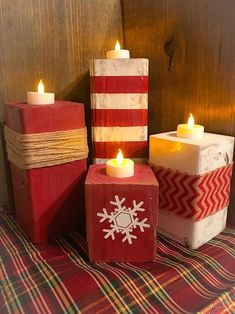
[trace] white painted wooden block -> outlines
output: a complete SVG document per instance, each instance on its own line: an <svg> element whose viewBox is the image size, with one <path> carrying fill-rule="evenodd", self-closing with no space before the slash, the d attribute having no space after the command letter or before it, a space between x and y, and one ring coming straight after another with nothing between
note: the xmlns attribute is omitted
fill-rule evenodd
<svg viewBox="0 0 235 314"><path fill-rule="evenodd" d="M206 217L203 219L195 222L195 221L188 220L168 211L160 210L158 212L158 230L161 234L165 235L174 240L192 249L196 249L203 245L221 232L222 232L226 225L227 211L227 206L216 213Z"/></svg>
<svg viewBox="0 0 235 314"><path fill-rule="evenodd" d="M159 182L159 214L158 231L180 243L196 249L211 239L218 234L225 228L229 198L229 193L231 180L234 138L229 136L205 133L203 139L190 139L177 137L175 132L150 135L149 162L153 169Z"/></svg>

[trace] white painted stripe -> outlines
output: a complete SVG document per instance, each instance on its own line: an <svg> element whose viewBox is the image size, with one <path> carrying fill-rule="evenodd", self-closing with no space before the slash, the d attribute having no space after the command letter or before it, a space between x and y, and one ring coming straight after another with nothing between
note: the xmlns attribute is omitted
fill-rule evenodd
<svg viewBox="0 0 235 314"><path fill-rule="evenodd" d="M149 62L148 59L141 58L138 58L134 59L96 59L90 60L89 69L90 67L90 75L93 76L148 76L148 66Z"/></svg>
<svg viewBox="0 0 235 314"><path fill-rule="evenodd" d="M148 93L139 93L121 94L113 93L115 94L107 93L94 93L92 94L91 95L91 108L94 109L148 109Z"/></svg>
<svg viewBox="0 0 235 314"><path fill-rule="evenodd" d="M92 140L95 142L105 142L134 141L143 141L147 140L148 136L148 127L146 126L131 126L129 127L92 127Z"/></svg>
<svg viewBox="0 0 235 314"><path fill-rule="evenodd" d="M147 160L148 162L147 158L132 158L126 157L132 160L137 164L147 164ZM106 163L107 160L109 160L109 158L93 158L93 164L101 164ZM115 157L116 156L112 157L115 158Z"/></svg>

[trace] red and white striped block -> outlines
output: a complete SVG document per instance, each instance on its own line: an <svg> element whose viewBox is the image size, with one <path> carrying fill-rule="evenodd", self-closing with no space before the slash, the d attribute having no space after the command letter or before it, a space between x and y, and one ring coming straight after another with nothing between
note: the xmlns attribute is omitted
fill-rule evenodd
<svg viewBox="0 0 235 314"><path fill-rule="evenodd" d="M222 231L226 226L227 209L229 202L230 187L232 172L232 165L234 138L232 137L208 133L205 133L203 139L199 140L194 139L180 138L176 136L176 132L169 132L150 136L150 145L149 162L152 167L159 182L159 218L158 231L171 238L194 249L196 249L211 239Z"/></svg>
<svg viewBox="0 0 235 314"><path fill-rule="evenodd" d="M148 59L95 59L90 61L91 102L92 120L92 136L93 158L93 163L103 163L108 159L115 157L120 147L125 157L133 159L138 162L146 162L148 154Z"/></svg>

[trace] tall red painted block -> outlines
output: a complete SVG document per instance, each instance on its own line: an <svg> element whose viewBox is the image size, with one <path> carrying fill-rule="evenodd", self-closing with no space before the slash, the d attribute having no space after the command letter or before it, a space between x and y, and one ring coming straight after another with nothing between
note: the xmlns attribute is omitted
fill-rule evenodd
<svg viewBox="0 0 235 314"><path fill-rule="evenodd" d="M85 184L86 200L86 225L89 256L91 262L134 262L153 261L156 256L156 234L157 222L158 200L158 183L150 167L146 165L135 165L135 173L133 177L125 178L114 178L106 175L104 163L99 165L92 165L89 169Z"/></svg>
<svg viewBox="0 0 235 314"><path fill-rule="evenodd" d="M97 59L91 60L90 65L91 97L92 131L92 139L93 163L104 163L107 159L114 158L117 153L117 147L123 151L125 157L133 159L141 163L146 163L148 155L148 139L147 135L148 131L148 59L140 58L134 59Z"/></svg>
<svg viewBox="0 0 235 314"><path fill-rule="evenodd" d="M84 184L86 173L86 159L85 159L48 167L29 169L22 169L11 162L11 167L16 208L16 216L17 220L31 240L36 243L45 241L55 236L75 230L82 226L84 218ZM15 131L22 134L31 134L85 128L84 108L83 104L64 101L57 101L52 105L32 105L16 103L12 103L6 104L6 126Z"/></svg>

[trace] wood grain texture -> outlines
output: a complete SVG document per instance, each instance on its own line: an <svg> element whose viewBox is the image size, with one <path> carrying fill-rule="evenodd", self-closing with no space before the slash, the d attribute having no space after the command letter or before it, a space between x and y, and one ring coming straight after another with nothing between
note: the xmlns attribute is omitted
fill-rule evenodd
<svg viewBox="0 0 235 314"><path fill-rule="evenodd" d="M26 101L26 92L36 90L39 79L44 79L46 91L55 91L57 99L71 100L85 103L87 125L89 130L90 118L89 82L88 68L89 58L105 58L107 50L113 49L117 38L122 44L122 32L121 9L119 0L52 0L20 0L16 1L0 0L0 36L1 40L0 59L0 118L4 121L4 103L8 101ZM1 196L4 182L0 182L0 200L5 198Z"/></svg>
<svg viewBox="0 0 235 314"><path fill-rule="evenodd" d="M132 1L122 0L122 7L125 48L130 49L132 57L148 57L150 61L149 94L149 130L150 134L174 130L178 124L186 121L190 111L194 114L196 122L204 125L207 132L235 136L235 38L233 34L235 27L235 2L230 0L201 0L195 1L177 0L160 0ZM235 181L232 186L229 216L229 221L235 222Z"/></svg>

